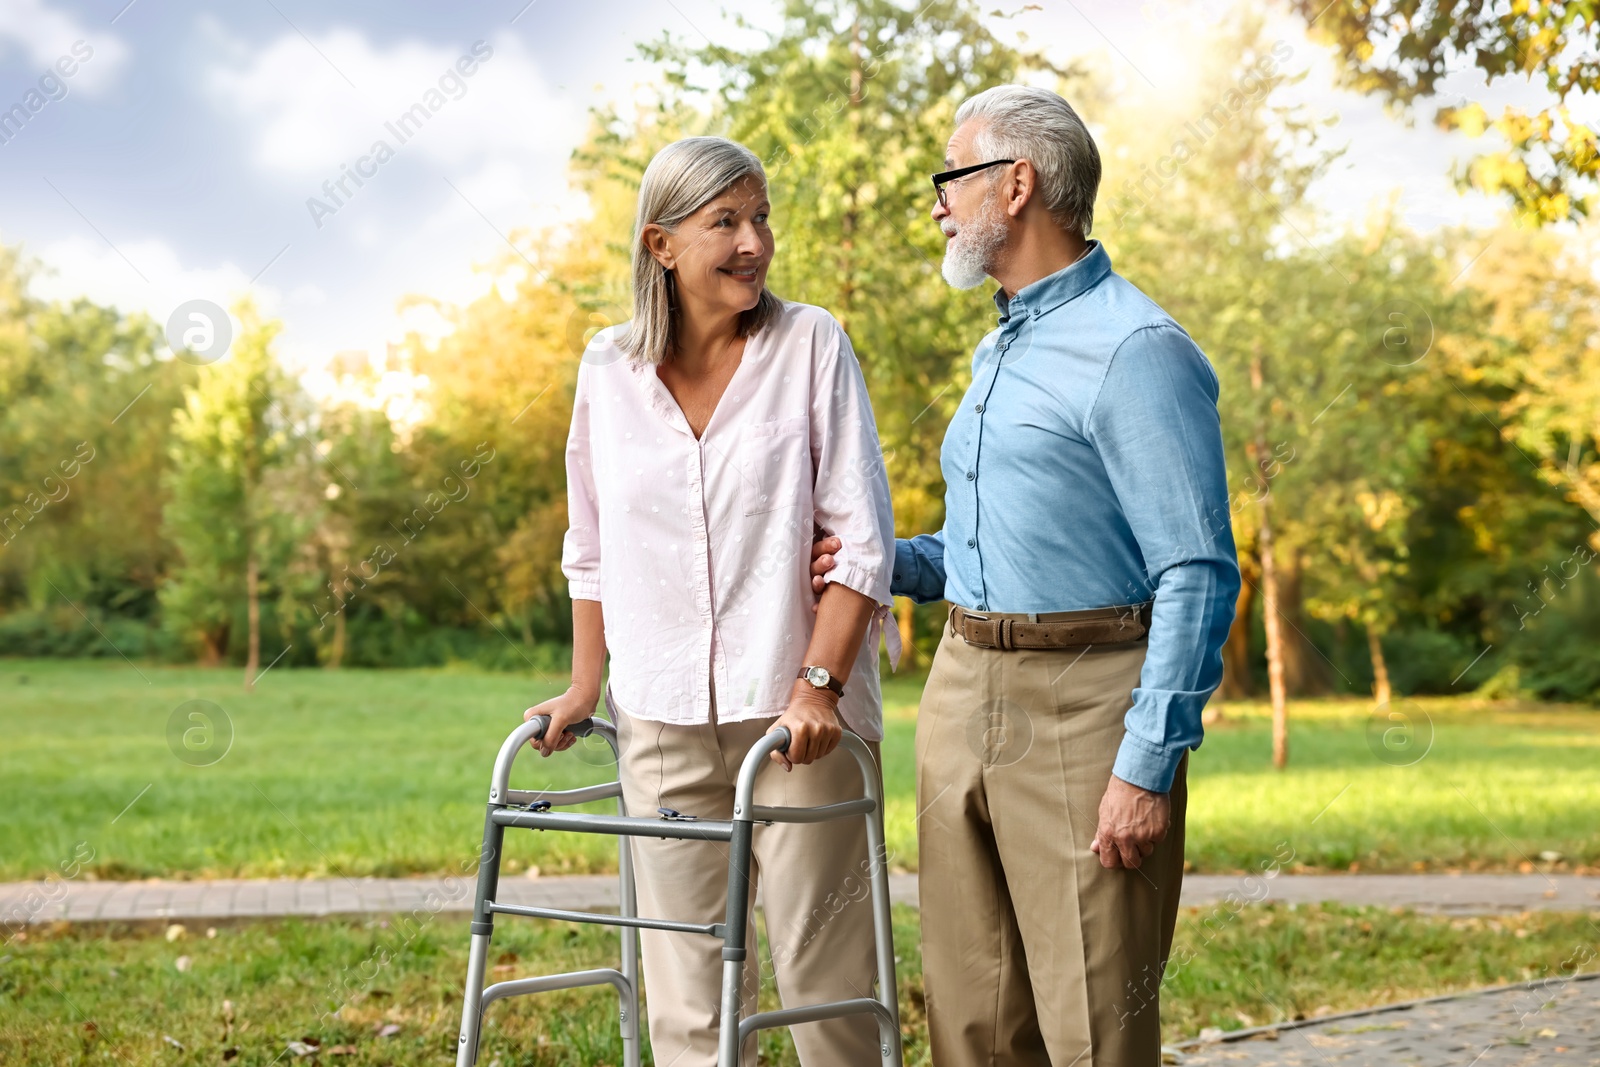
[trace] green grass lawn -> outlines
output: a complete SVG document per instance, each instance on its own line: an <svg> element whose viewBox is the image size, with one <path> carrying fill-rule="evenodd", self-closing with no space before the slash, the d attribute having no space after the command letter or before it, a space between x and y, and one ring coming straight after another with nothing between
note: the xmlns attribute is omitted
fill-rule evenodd
<svg viewBox="0 0 1600 1067"><path fill-rule="evenodd" d="M0 958L0 1062L17 1067L62 1064L267 1067L274 1063L313 1062L366 1067L449 1063L455 1046L467 943L466 920L445 916L411 925L371 916L362 920L292 920L206 925L190 923L182 938L168 941L161 926L57 925L35 929L5 947ZM1567 974L1596 942L1597 928L1588 915L1543 913L1487 919L1451 919L1369 908L1266 906L1183 914L1175 943L1174 960L1162 996L1165 1041L1177 1041L1210 1026L1227 1029L1482 986ZM618 1064L614 995L606 989L515 998L490 1007L479 1063L487 1066ZM493 979L615 964L616 936L610 931L502 919L496 926ZM907 1065L929 1063L915 912L897 909L897 967ZM763 1063L797 1063L785 1034L767 1034ZM287 1054L291 1041L322 1049L314 1061Z"/></svg>
<svg viewBox="0 0 1600 1067"><path fill-rule="evenodd" d="M252 695L242 692L239 672L91 661L6 661L0 662L0 880L48 876L92 848L86 870L100 878L413 874L458 870L475 857L490 767L500 742L527 706L557 691L554 684L507 674L442 670L370 671L270 670ZM1231 704L1192 760L1187 855L1197 871L1251 870L1291 848L1298 868L1341 870L1576 868L1600 866L1600 712L1577 708L1432 698L1400 705L1419 726L1410 738L1369 729L1369 705L1355 700L1297 702L1291 707L1291 764L1285 773L1272 770L1266 711L1258 704ZM916 869L912 753L919 675L887 680L887 828L896 866ZM514 833L508 837L508 870L554 873L612 869L611 840ZM568 786L609 776L603 753L574 751L548 760L523 756L513 786ZM232 726L232 746L213 764L223 734L183 737L188 700L214 702Z"/></svg>

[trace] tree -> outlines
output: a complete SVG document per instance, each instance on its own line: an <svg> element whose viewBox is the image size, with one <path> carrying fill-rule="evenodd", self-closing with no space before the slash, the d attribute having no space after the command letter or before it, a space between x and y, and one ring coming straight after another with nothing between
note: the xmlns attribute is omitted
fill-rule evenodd
<svg viewBox="0 0 1600 1067"><path fill-rule="evenodd" d="M280 325L263 321L248 301L234 309L243 327L227 358L202 368L197 385L185 391L185 405L175 413L169 480L170 500L164 512L166 533L180 555L161 596L169 627L200 642L205 663L220 663L227 654L237 615L242 608L248 626L244 686L252 689L261 664L261 607L263 592L280 582L299 543L312 524L307 517L314 498L308 493L307 404L271 352Z"/></svg>
<svg viewBox="0 0 1600 1067"><path fill-rule="evenodd" d="M1493 119L1478 102L1439 107L1435 119L1441 127L1479 136L1492 129L1505 139L1505 148L1480 154L1459 177L1487 193L1504 195L1523 216L1543 223L1585 216L1594 208L1594 180L1600 176L1600 142L1594 124L1573 110L1581 98L1600 89L1600 58L1593 49L1600 12L1593 3L1565 0L1484 4L1475 0L1339 0L1290 0L1289 7L1308 20L1312 32L1335 47L1342 84L1379 97L1408 113L1422 100L1436 97L1443 77L1465 67L1475 67L1490 84L1519 76L1544 87L1554 102L1531 111L1508 105Z"/></svg>
<svg viewBox="0 0 1600 1067"><path fill-rule="evenodd" d="M79 625L78 610L144 618L154 613L156 590L171 554L160 535L159 518L165 495L161 483L171 429L170 413L193 369L159 354L159 329L144 315L127 316L81 299L65 304L40 302L27 296L31 268L15 251L0 247L0 606L39 610L68 598L67 625Z"/></svg>

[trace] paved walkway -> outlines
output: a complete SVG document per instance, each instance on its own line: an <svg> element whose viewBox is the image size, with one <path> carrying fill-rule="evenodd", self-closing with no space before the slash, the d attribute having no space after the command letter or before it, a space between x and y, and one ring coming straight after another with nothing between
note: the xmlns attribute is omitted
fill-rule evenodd
<svg viewBox="0 0 1600 1067"><path fill-rule="evenodd" d="M283 915L311 916L424 910L436 913L470 911L475 885L472 879L337 879L104 882L64 881L0 884L0 929L26 922L256 917ZM1215 875L1190 875L1184 880L1184 904L1200 907L1230 900L1306 903L1320 902L1409 907L1423 911L1465 915L1542 909L1571 911L1600 909L1600 877L1528 874L1464 875L1281 875L1270 879ZM614 876L506 877L500 883L501 902L571 909L603 909L617 905L617 884ZM891 897L897 903L916 904L916 875L891 875Z"/></svg>
<svg viewBox="0 0 1600 1067"><path fill-rule="evenodd" d="M1424 1000L1283 1027L1241 1031L1225 1042L1185 1044L1167 1054L1166 1061L1190 1067L1537 1067L1595 1067L1600 1064L1600 980L1600 972L1567 977L1557 976L1528 984Z"/></svg>

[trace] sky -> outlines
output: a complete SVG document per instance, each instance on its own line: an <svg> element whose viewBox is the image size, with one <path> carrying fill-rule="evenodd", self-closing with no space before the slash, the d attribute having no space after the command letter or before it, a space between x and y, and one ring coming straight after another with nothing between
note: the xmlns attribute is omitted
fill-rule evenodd
<svg viewBox="0 0 1600 1067"><path fill-rule="evenodd" d="M555 226L582 213L583 199L567 187L567 162L596 105L633 98L655 73L634 57L634 43L669 33L692 44L746 40L716 0L483 0L479 2L311 0L0 0L0 113L33 101L26 122L0 126L0 242L21 246L45 268L33 291L51 300L83 296L164 321L189 300L208 300L225 307L245 293L285 325L279 350L298 369L318 367L337 353L381 355L409 326L436 333L443 324L427 307L401 307L409 293L461 304L488 290L514 230ZM1330 58L1288 16L1274 14L1267 35L1288 47L1283 71L1306 76L1283 94L1337 120L1330 139L1349 148L1314 196L1335 218L1357 219L1392 194L1405 221L1421 228L1493 219L1497 205L1456 191L1448 176L1451 163L1479 147L1465 138L1389 117L1378 102L1333 89ZM1003 24L1062 61L1093 54L1117 85L1199 111L1186 82L1198 62L1192 42L1227 9L1223 3L1042 0ZM1446 83L1448 92L1488 102L1527 98L1517 87L1488 92L1468 73ZM746 5L747 17L770 23L775 4Z"/></svg>

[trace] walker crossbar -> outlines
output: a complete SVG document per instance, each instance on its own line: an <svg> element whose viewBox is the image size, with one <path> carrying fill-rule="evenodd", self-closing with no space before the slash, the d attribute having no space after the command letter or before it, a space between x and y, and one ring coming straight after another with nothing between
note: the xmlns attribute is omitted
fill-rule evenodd
<svg viewBox="0 0 1600 1067"><path fill-rule="evenodd" d="M489 902L487 909L495 913L574 922L703 934L718 938L723 937L723 924L699 924L669 920L622 916L610 914L518 905L508 905Z"/></svg>
<svg viewBox="0 0 1600 1067"><path fill-rule="evenodd" d="M862 774L863 797L810 808L756 806L752 802L755 776L773 753L786 751L790 738L786 728L767 733L748 753L738 773L732 821L628 817L619 781L559 791L510 790L508 783L513 762L527 743L544 738L550 719L535 715L512 731L500 748L491 779L471 931L468 971L457 1057L457 1067L473 1067L477 1059L483 1011L491 1003L509 996L610 984L618 993L624 1067L640 1067L638 928L715 936L723 941L723 982L717 1067L737 1067L741 1043L757 1030L869 1013L878 1024L883 1067L901 1067L901 1053L891 924L882 822L882 795L872 751L857 735L846 731L839 746L855 759ZM799 1006L741 1017L740 989L746 953L753 829L756 823L814 823L853 816L866 817L878 984L877 997ZM612 914L496 903L504 830L509 827L618 836L619 913ZM631 837L728 842L729 846L728 897L724 923L696 923L639 917L629 842ZM495 914L614 926L622 929L621 966L510 980L483 987ZM607 689L606 706L611 719L587 719L566 728L574 736L600 735L618 756L617 710ZM545 809L616 798L616 816Z"/></svg>
<svg viewBox="0 0 1600 1067"><path fill-rule="evenodd" d="M493 813L492 818L497 824L540 830L560 830L570 832L675 839L726 841L731 840L732 822L706 820L686 821L559 812L525 812L501 808Z"/></svg>

